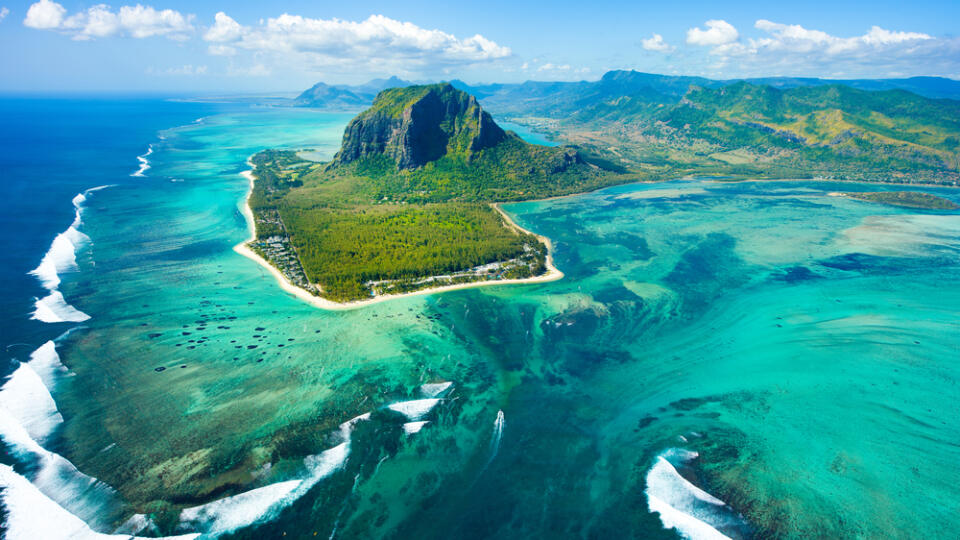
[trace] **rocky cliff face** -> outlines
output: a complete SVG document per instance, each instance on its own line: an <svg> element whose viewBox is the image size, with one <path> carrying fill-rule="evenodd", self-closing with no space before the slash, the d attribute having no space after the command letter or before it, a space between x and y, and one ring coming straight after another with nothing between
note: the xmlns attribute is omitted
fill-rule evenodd
<svg viewBox="0 0 960 540"><path fill-rule="evenodd" d="M346 129L341 149L335 157L333 162L344 164L369 156L386 155L396 162L398 169L414 169L448 154L460 154L469 159L474 153L497 144L508 136L481 107L473 96L444 83L434 85L387 89L378 95L372 107L352 120Z"/></svg>

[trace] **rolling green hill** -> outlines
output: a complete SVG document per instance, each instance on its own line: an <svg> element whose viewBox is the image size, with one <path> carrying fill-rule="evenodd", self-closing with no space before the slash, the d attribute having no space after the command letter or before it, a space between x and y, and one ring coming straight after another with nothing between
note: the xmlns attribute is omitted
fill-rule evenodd
<svg viewBox="0 0 960 540"><path fill-rule="evenodd" d="M960 101L927 98L902 90L868 91L842 86L809 86L784 89L742 82L715 88L692 86L678 99L663 93L650 91L586 104L558 121L556 129L567 139L599 153L608 152L629 168L675 174L687 173L809 178L816 176L873 181L952 184L960 180Z"/></svg>

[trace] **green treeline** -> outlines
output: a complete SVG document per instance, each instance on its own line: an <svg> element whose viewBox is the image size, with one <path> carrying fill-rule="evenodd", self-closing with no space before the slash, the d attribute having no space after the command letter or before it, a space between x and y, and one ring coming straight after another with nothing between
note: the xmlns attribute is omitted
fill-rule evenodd
<svg viewBox="0 0 960 540"><path fill-rule="evenodd" d="M255 215L258 239L288 235L309 281L321 286L324 297L337 301L362 299L371 296L370 281L395 280L388 288L391 293L423 288L420 281L427 277L445 275L493 262L520 259L523 263L503 268L496 276L504 279L530 277L545 272L546 249L534 235L518 233L507 227L498 213L474 196L464 198L471 201L399 203L401 191L397 191L397 201L383 201L384 193L394 193L384 187L396 181L395 170L383 174L375 160L363 160L350 169L372 175L367 177L331 175L322 164L306 161L290 151L267 150L253 157L255 181L250 203ZM449 282L456 283L478 280L482 278L460 276Z"/></svg>
<svg viewBox="0 0 960 540"><path fill-rule="evenodd" d="M485 204L443 203L412 206L386 205L347 210L285 208L281 210L283 221L293 233L291 237L310 281L322 285L325 296L337 300L347 300L370 295L365 282L384 280L409 280L461 271L493 261L502 261L520 257L527 250L540 245L533 235L519 235L505 227L500 216Z"/></svg>

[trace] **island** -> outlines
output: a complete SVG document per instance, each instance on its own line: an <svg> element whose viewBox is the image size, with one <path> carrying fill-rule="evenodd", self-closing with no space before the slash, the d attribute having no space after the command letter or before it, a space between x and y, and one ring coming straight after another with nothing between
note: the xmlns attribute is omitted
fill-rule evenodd
<svg viewBox="0 0 960 540"><path fill-rule="evenodd" d="M887 191L882 192L845 192L840 195L860 200L911 208L935 210L958 210L960 206L948 199L938 196L922 192L906 191Z"/></svg>
<svg viewBox="0 0 960 540"><path fill-rule="evenodd" d="M341 148L331 162L314 162L291 150L266 150L251 157L251 188L246 211L253 230L251 239L236 249L270 268L287 290L323 308L353 307L397 295L457 287L559 279L562 275L552 264L549 241L516 225L496 204L537 199L583 192L636 179L622 169L571 146L551 147L528 144L513 132L502 130L474 97L446 83L385 89L379 93L371 107L354 118L346 127Z"/></svg>

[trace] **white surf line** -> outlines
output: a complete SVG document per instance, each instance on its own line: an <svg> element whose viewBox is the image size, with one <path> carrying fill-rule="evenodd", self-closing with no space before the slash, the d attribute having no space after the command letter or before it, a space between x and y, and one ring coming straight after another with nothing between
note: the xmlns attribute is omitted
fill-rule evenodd
<svg viewBox="0 0 960 540"><path fill-rule="evenodd" d="M429 421L415 421L411 422L403 423L402 427L404 431L407 435L415 434L422 430L425 425L429 423Z"/></svg>
<svg viewBox="0 0 960 540"><path fill-rule="evenodd" d="M80 250L91 243L90 238L79 230L82 225L82 211L89 194L111 186L99 186L77 194L72 200L75 210L75 217L72 223L64 232L57 235L38 266L28 273L37 277L49 292L48 296L36 299L35 308L31 318L45 323L82 322L90 319L88 315L68 304L58 289L62 274L78 271L77 255Z"/></svg>
<svg viewBox="0 0 960 540"><path fill-rule="evenodd" d="M428 383L420 386L420 392L425 396L429 398L439 397L452 387L453 383L451 382L442 382L438 383Z"/></svg>
<svg viewBox="0 0 960 540"><path fill-rule="evenodd" d="M143 154L136 157L139 162L139 169L130 175L132 177L145 177L144 173L151 168L149 160L147 159L153 152L153 145L148 145L147 151Z"/></svg>
<svg viewBox="0 0 960 540"><path fill-rule="evenodd" d="M32 481L12 470L0 471L0 487L7 488L1 497L10 516L7 521L14 523L7 537L15 540L30 538L131 538L133 534L156 531L155 525L144 514L134 514L112 535L95 531L91 525L109 514L117 514L121 503L116 491L102 482L81 472L65 458L42 447L37 441L46 439L63 421L50 392L59 379L72 375L60 362L54 342L49 341L33 352L30 361L21 365L0 389L0 436L18 458L33 465ZM319 454L308 456L303 460L304 474L297 478L272 484L181 511L178 540L202 535L216 536L275 518L281 511L306 493L319 482L344 467L350 454L351 434L357 423L369 420L372 413L365 413L341 424L339 428L341 443ZM440 401L438 397L397 403L389 407L413 418L424 416ZM418 432L427 421L413 421L403 424L409 434ZM51 516L54 530L64 533L50 534L42 516ZM448 389L453 383L438 383L441 392Z"/></svg>
<svg viewBox="0 0 960 540"><path fill-rule="evenodd" d="M180 515L180 530L190 530L201 531L204 535L217 536L259 523L267 522L274 518L284 509L305 494L319 482L342 468L346 464L350 451L350 435L355 425L370 418L370 413L365 413L340 425L339 429L343 442L319 454L308 456L303 461L305 476L272 484L195 507L184 509Z"/></svg>
<svg viewBox="0 0 960 540"><path fill-rule="evenodd" d="M5 527L7 540L68 540L102 540L115 539L138 540L142 538L126 534L105 534L94 531L81 519L68 511L40 491L24 477L15 472L11 466L0 463L0 498L6 511ZM199 534L191 534L168 538L168 540L186 540L196 538Z"/></svg>
<svg viewBox="0 0 960 540"><path fill-rule="evenodd" d="M28 465L30 479L37 489L68 511L96 526L101 525L97 519L119 511L119 497L113 489L96 479L82 473L68 460L42 446L63 421L51 393L58 379L69 375L56 353L54 342L50 341L33 352L30 361L21 364L0 389L0 437L9 447L13 456Z"/></svg>
<svg viewBox="0 0 960 540"><path fill-rule="evenodd" d="M673 529L688 540L730 540L730 537L723 533L721 529L743 530L746 526L746 522L722 501L693 484L680 475L671 460L683 463L696 458L699 454L674 447L660 454L647 474L645 492L648 498L649 511L659 514L664 528Z"/></svg>
<svg viewBox="0 0 960 540"><path fill-rule="evenodd" d="M441 400L440 398L425 398L427 399L412 400L395 403L388 405L388 408L405 416L411 421L419 421L431 411Z"/></svg>
<svg viewBox="0 0 960 540"><path fill-rule="evenodd" d="M554 249L551 241L545 237L531 232L519 226L496 204L490 204L503 218L507 226L516 231L535 235L547 246L546 266L548 271L541 275L528 278L490 280L440 286L405 293L381 295L368 299L345 302L335 302L317 296L291 283L283 273L252 250L247 244L256 240L255 221L249 203L255 181L252 162L248 158L247 163L252 169L239 173L249 181L249 189L244 199L241 210L247 222L250 238L233 247L235 252L254 261L268 271L275 279L282 289L309 304L322 309L334 311L351 310L390 300L407 297L433 294L478 287L505 285L542 283L555 281L563 278L564 274L554 266L552 253Z"/></svg>

